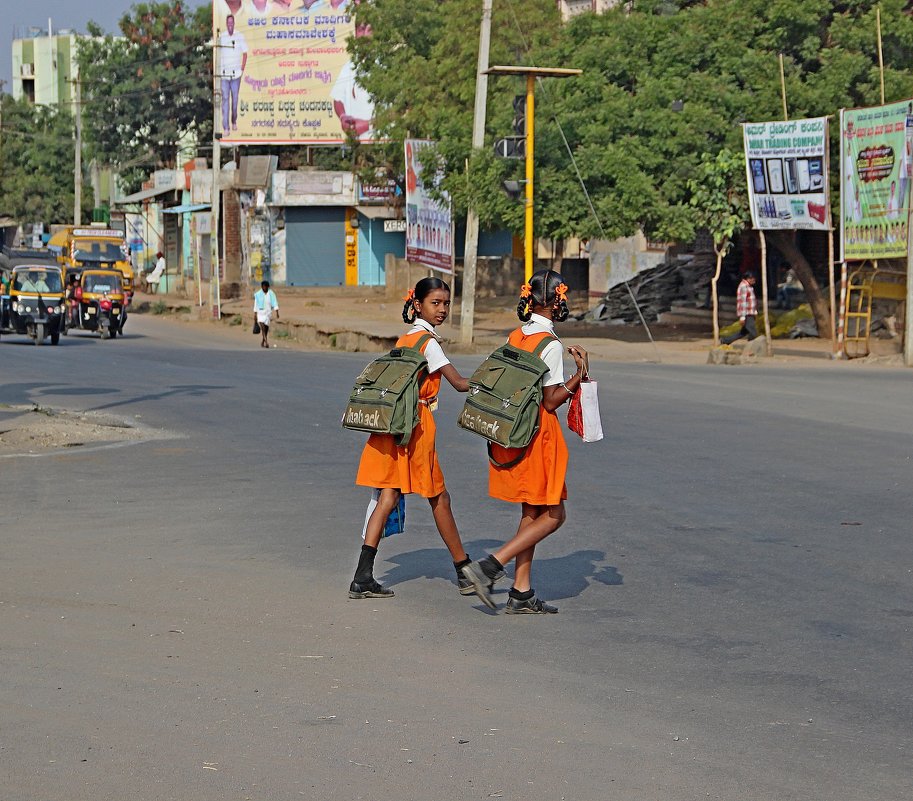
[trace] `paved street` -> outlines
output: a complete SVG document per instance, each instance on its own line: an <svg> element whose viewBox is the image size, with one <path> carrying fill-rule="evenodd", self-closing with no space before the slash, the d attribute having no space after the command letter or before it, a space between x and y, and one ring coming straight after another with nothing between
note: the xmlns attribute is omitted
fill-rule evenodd
<svg viewBox="0 0 913 801"><path fill-rule="evenodd" d="M11 338L0 343L0 403L105 411L166 431L170 438L106 449L88 447L45 456L0 459L0 801L191 801L215 799L443 801L498 798L516 801L678 801L707 798L754 801L905 801L912 796L913 543L910 520L913 436L911 372L827 364L805 369L596 363L606 440L586 446L570 434L569 523L539 547L532 584L561 614L511 619L457 594L451 565L423 499L409 497L406 533L382 544L377 575L398 593L392 601L349 601L347 594L368 493L352 485L363 437L338 427L345 395L369 354L263 350L221 330L136 315L117 342L69 336L59 347L36 348ZM518 509L488 499L483 441L456 428L460 398L446 389L438 415L439 452L467 550L479 558L515 528ZM467 374L479 358L460 356L454 362Z"/></svg>

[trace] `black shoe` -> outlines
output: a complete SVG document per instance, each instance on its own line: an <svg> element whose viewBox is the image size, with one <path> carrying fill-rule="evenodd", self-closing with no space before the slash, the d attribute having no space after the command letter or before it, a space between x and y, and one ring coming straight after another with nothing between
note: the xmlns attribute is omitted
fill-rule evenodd
<svg viewBox="0 0 913 801"><path fill-rule="evenodd" d="M530 599L524 600L519 600L512 597L508 599L505 611L506 614L557 614L559 609L546 603L534 595Z"/></svg>
<svg viewBox="0 0 913 801"><path fill-rule="evenodd" d="M479 562L473 562L462 567L460 571L464 579L469 582L472 591L491 609L495 609L496 605L491 596L491 592L494 582L503 577L504 571L499 571L494 575L488 575L488 573ZM461 582L460 594L464 594Z"/></svg>
<svg viewBox="0 0 913 801"><path fill-rule="evenodd" d="M361 583L353 581L350 586L348 596L351 599L380 598L392 598L396 594L391 590L384 587L373 579L369 582Z"/></svg>
<svg viewBox="0 0 913 801"><path fill-rule="evenodd" d="M462 575L461 571L457 569L457 581L460 594L466 596L471 595L475 593L475 589L471 580ZM488 585L489 594L493 589L494 581L491 581Z"/></svg>

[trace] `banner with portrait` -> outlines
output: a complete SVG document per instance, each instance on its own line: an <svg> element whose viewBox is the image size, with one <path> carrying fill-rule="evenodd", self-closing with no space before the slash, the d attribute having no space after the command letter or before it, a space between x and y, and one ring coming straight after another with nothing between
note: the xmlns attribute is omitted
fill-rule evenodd
<svg viewBox="0 0 913 801"><path fill-rule="evenodd" d="M828 193L828 123L826 117L799 120L742 124L752 223L756 230L829 230L831 226Z"/></svg>
<svg viewBox="0 0 913 801"><path fill-rule="evenodd" d="M430 140L406 139L405 144L406 193L406 260L423 264L443 272L452 273L453 242L451 205L446 194L440 201L431 196L428 190L436 186L442 178L441 172L430 176L424 176L420 155L423 150L433 147L434 143Z"/></svg>
<svg viewBox="0 0 913 801"><path fill-rule="evenodd" d="M362 142L374 142L373 109L369 94L358 84L346 47L349 36L369 35L368 28L356 30L353 13L359 0L213 0L213 40L216 44L216 67L221 98L221 139L226 144L341 144L349 131Z"/></svg>
<svg viewBox="0 0 913 801"><path fill-rule="evenodd" d="M841 260L846 261L885 258L901 258L906 256L911 182L913 175L913 101L907 100L877 107L840 110L841 147Z"/></svg>

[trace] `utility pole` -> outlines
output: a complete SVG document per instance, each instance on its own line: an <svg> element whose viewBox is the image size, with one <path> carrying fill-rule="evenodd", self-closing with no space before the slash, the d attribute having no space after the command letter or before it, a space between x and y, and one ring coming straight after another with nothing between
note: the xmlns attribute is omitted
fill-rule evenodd
<svg viewBox="0 0 913 801"><path fill-rule="evenodd" d="M75 153L74 176L74 225L79 226L81 222L82 178L82 161L81 157L82 129L81 84L78 75L75 81Z"/></svg>
<svg viewBox="0 0 913 801"><path fill-rule="evenodd" d="M461 341L465 344L471 344L474 336L474 308L479 225L478 214L471 205L468 210L464 251L464 263L461 305ZM489 55L492 8L492 0L483 0L483 5L480 35L472 137L472 147L475 151L483 146L487 101L487 74Z"/></svg>
<svg viewBox="0 0 913 801"><path fill-rule="evenodd" d="M212 319L220 320L220 289L219 244L220 188L220 166L221 156L220 139L221 83L219 71L219 32L217 28L214 35L213 46L213 142L212 165L211 206L211 243L210 258L211 262L209 294Z"/></svg>

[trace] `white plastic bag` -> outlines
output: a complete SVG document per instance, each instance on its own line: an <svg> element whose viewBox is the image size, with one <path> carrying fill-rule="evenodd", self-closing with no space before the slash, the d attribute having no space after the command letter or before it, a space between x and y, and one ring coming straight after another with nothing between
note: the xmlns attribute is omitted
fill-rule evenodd
<svg viewBox="0 0 913 801"><path fill-rule="evenodd" d="M597 382L586 377L581 383L577 392L572 398L568 411L568 426L587 443L600 441L603 437L597 390Z"/></svg>

